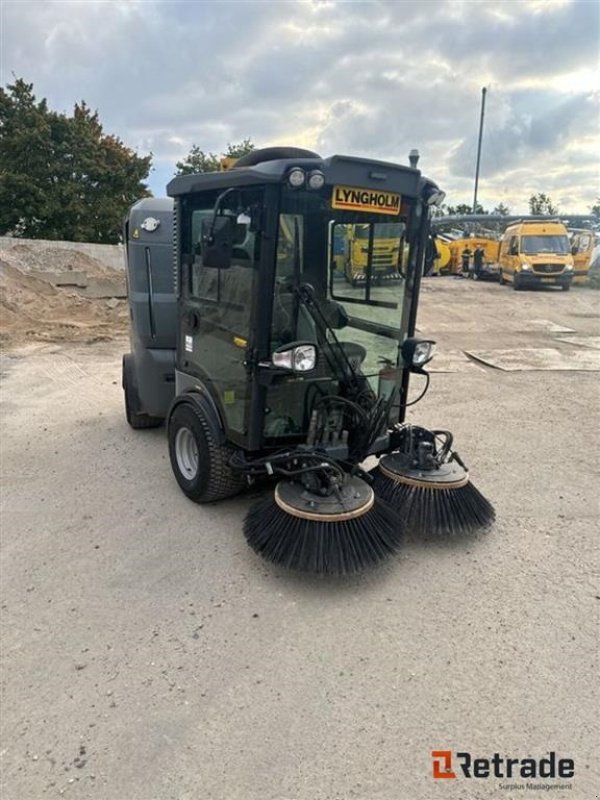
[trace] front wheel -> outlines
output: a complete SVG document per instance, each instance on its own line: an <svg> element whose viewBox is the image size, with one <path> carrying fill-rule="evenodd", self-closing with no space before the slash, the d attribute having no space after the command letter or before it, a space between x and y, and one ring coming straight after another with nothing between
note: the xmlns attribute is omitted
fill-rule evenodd
<svg viewBox="0 0 600 800"><path fill-rule="evenodd" d="M500 285L505 285L506 283L506 281L503 275L503 273L501 270L499 273L499 281Z"/></svg>
<svg viewBox="0 0 600 800"><path fill-rule="evenodd" d="M564 283L561 285L562 291L568 292L570 290L571 286L571 284L569 283Z"/></svg>
<svg viewBox="0 0 600 800"><path fill-rule="evenodd" d="M238 494L244 487L243 477L232 470L228 463L233 452L231 446L218 444L204 411L194 403L186 402L176 407L169 421L168 430L169 452L171 464L175 477L182 491L194 502L202 503L220 500Z"/></svg>

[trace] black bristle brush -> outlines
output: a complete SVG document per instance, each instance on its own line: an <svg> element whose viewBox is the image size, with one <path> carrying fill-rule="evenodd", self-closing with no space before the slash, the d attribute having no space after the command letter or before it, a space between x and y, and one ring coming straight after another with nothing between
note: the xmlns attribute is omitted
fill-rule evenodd
<svg viewBox="0 0 600 800"><path fill-rule="evenodd" d="M244 524L244 534L251 548L267 560L290 569L308 572L344 575L354 573L373 566L397 551L403 539L403 527L398 516L390 506L375 496L373 490L363 481L357 478L347 480L342 493L325 498L306 491L300 484L289 481L280 482L272 495L256 502L247 514Z"/></svg>
<svg viewBox="0 0 600 800"><path fill-rule="evenodd" d="M403 469L392 455L382 457L379 465L372 473L374 490L379 497L391 505L401 518L407 530L424 534L451 535L468 533L491 524L496 517L493 506L470 481L468 472L461 465L454 462L437 469L419 471Z"/></svg>

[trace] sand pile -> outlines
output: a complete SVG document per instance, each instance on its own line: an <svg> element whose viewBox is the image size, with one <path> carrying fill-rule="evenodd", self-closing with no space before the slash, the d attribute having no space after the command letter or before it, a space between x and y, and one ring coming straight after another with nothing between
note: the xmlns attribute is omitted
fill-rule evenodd
<svg viewBox="0 0 600 800"><path fill-rule="evenodd" d="M92 299L82 296L72 287L54 287L50 281L53 274L71 270L84 271L96 278L109 278L115 272L82 252L48 248L48 252L35 251L26 245L18 245L0 252L0 340L3 346L19 344L27 340L50 341L74 341L85 343L112 339L126 333L128 322L127 300L109 299ZM49 273L48 280L39 277L40 273Z"/></svg>
<svg viewBox="0 0 600 800"><path fill-rule="evenodd" d="M105 265L100 261L80 251L56 247L33 247L25 243L16 245L0 252L2 258L24 272L45 273L85 272L90 279L110 279L115 277L115 271Z"/></svg>

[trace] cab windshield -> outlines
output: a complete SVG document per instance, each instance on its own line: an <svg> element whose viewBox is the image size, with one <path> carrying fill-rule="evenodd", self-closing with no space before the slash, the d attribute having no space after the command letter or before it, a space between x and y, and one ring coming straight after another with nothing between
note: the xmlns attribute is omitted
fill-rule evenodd
<svg viewBox="0 0 600 800"><path fill-rule="evenodd" d="M404 216L331 209L328 192L292 191L283 189L279 218L271 338L272 351L297 340L316 344L321 366L313 376L305 378L308 392L337 394L336 378L327 362L336 338L376 393L379 373L385 364L398 364L400 343L404 340L408 322L409 303L406 299L406 274L409 257L407 238L408 219ZM306 409L311 403L295 403L282 385L270 389L269 414L265 423L266 436L301 432L307 424ZM299 301L296 287L306 284L313 288L317 308L312 310ZM315 317L321 317L327 322L324 327ZM411 207L403 206L404 215Z"/></svg>
<svg viewBox="0 0 600 800"><path fill-rule="evenodd" d="M548 253L565 255L570 253L569 239L566 235L528 235L521 238L521 253L531 255L535 254Z"/></svg>

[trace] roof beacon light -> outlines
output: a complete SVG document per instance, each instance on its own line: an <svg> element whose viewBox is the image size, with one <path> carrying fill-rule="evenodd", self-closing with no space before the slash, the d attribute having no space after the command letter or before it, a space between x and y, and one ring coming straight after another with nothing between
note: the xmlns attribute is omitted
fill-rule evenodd
<svg viewBox="0 0 600 800"><path fill-rule="evenodd" d="M324 186L325 182L325 177L323 173L318 170L314 170L309 174L308 181L308 188L314 190L320 190Z"/></svg>
<svg viewBox="0 0 600 800"><path fill-rule="evenodd" d="M303 186L305 182L306 176L304 170L296 167L291 170L288 175L288 181L290 185L294 188L299 188Z"/></svg>

